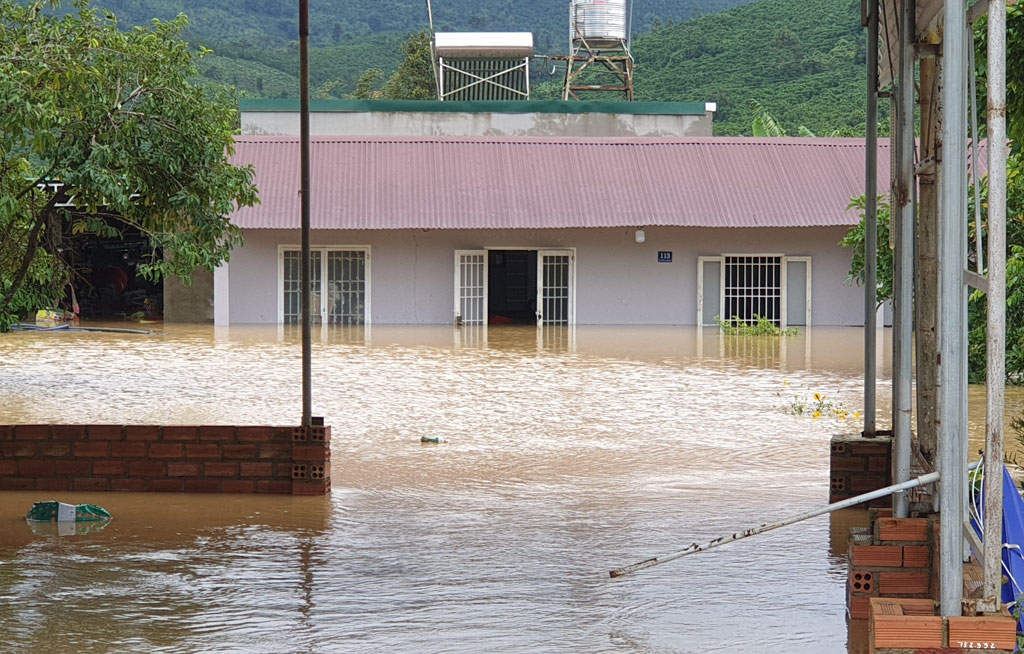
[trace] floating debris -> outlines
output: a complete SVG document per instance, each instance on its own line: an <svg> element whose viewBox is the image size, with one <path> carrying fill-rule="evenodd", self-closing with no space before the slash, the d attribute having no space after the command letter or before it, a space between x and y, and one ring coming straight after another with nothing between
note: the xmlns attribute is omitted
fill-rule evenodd
<svg viewBox="0 0 1024 654"><path fill-rule="evenodd" d="M448 441L445 437L441 436L421 436L421 443L428 444L439 444L448 443Z"/></svg>
<svg viewBox="0 0 1024 654"><path fill-rule="evenodd" d="M30 522L89 522L106 521L112 518L109 512L98 506L90 504L73 505L55 501L35 502L26 516L26 520Z"/></svg>

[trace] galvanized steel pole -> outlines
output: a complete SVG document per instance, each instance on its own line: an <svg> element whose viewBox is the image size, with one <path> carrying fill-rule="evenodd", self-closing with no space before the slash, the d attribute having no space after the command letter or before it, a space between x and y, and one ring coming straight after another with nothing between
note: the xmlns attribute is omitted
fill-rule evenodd
<svg viewBox="0 0 1024 654"><path fill-rule="evenodd" d="M941 476L940 497L942 517L940 535L940 611L943 616L961 616L963 549L963 523L966 517L966 478L963 472L966 462L966 418L963 414L964 398L967 390L964 363L966 344L964 340L966 295L963 279L966 260L965 228L966 182L966 0L946 0L944 7L944 22L942 86L945 99L942 112L943 145L939 215L938 389L937 396L938 424L938 471Z"/></svg>
<svg viewBox="0 0 1024 654"><path fill-rule="evenodd" d="M915 138L914 131L914 64L915 0L901 0L899 22L900 37L899 52L899 73L896 99L897 115L892 118L897 138L894 144L898 151L895 201L892 207L892 229L895 239L893 342L893 482L898 484L910 479L912 426L912 385L914 254L914 231L915 215L913 198ZM893 512L895 517L902 518L909 515L909 503L905 491L899 491L893 494Z"/></svg>
<svg viewBox="0 0 1024 654"><path fill-rule="evenodd" d="M1000 598L1001 584L1002 516L1002 474L1005 398L1005 292L1006 270L1006 151L1004 146L1006 135L1006 0L990 0L988 15L988 154L989 160L988 235L987 354L987 387L985 469L984 560L984 597Z"/></svg>
<svg viewBox="0 0 1024 654"><path fill-rule="evenodd" d="M878 0L870 0L869 11L867 49L867 108L866 165L865 268L864 379L864 437L876 436L876 354L877 344L876 321L877 255L877 130L878 60Z"/></svg>
<svg viewBox="0 0 1024 654"><path fill-rule="evenodd" d="M311 264L310 241L310 141L309 112L309 67L308 60L309 38L309 0L299 0L300 99L300 142L301 158L300 169L301 237L301 284L302 392L302 426L311 426Z"/></svg>

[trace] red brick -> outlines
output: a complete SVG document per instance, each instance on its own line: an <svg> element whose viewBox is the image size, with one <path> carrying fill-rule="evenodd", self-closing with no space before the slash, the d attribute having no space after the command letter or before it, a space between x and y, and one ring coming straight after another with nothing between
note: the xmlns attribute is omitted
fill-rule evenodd
<svg viewBox="0 0 1024 654"><path fill-rule="evenodd" d="M221 491L225 493L255 493L255 482L251 480L223 480Z"/></svg>
<svg viewBox="0 0 1024 654"><path fill-rule="evenodd" d="M123 436L123 429L121 425L88 425L88 438L91 440L122 440Z"/></svg>
<svg viewBox="0 0 1024 654"><path fill-rule="evenodd" d="M38 443L37 449L39 456L50 457L64 457L71 456L72 450L72 444L67 441L49 441Z"/></svg>
<svg viewBox="0 0 1024 654"><path fill-rule="evenodd" d="M15 459L0 459L0 475L14 475L17 467Z"/></svg>
<svg viewBox="0 0 1024 654"><path fill-rule="evenodd" d="M291 445L267 445L259 447L259 459L284 459L291 460Z"/></svg>
<svg viewBox="0 0 1024 654"><path fill-rule="evenodd" d="M201 426L199 429L199 441L213 441L230 442L235 440L235 428L232 426Z"/></svg>
<svg viewBox="0 0 1024 654"><path fill-rule="evenodd" d="M928 546L903 546L903 567L908 568L923 568L930 566L930 552Z"/></svg>
<svg viewBox="0 0 1024 654"><path fill-rule="evenodd" d="M186 444L186 458L211 459L218 459L221 457L220 450L220 445L213 443L200 443L196 444Z"/></svg>
<svg viewBox="0 0 1024 654"><path fill-rule="evenodd" d="M847 587L850 596L857 595L877 595L877 576L875 572L871 570L860 570L851 568L848 574Z"/></svg>
<svg viewBox="0 0 1024 654"><path fill-rule="evenodd" d="M879 518L876 522L878 529L879 539L883 541L896 541L923 542L927 540L928 534L928 521L923 518Z"/></svg>
<svg viewBox="0 0 1024 654"><path fill-rule="evenodd" d="M134 441L130 442L117 442L111 443L111 457L134 458L143 458L147 456L147 443L142 441Z"/></svg>
<svg viewBox="0 0 1024 654"><path fill-rule="evenodd" d="M830 469L835 472L864 472L866 468L866 461L865 457L836 456L832 456L830 462Z"/></svg>
<svg viewBox="0 0 1024 654"><path fill-rule="evenodd" d="M269 477L273 476L274 470L274 464L269 462L240 462L240 476L245 477Z"/></svg>
<svg viewBox="0 0 1024 654"><path fill-rule="evenodd" d="M948 618L950 647L965 647L967 643L981 643L995 645L985 649L999 649L1013 651L1016 647L1016 624L1012 617L1005 613L1005 608L1003 616L982 616L974 617L952 616Z"/></svg>
<svg viewBox="0 0 1024 654"><path fill-rule="evenodd" d="M222 456L226 459L251 459L255 458L256 446L249 444L224 444L222 447Z"/></svg>
<svg viewBox="0 0 1024 654"><path fill-rule="evenodd" d="M233 477L238 476L238 464L235 462L212 462L204 464L204 475L214 477Z"/></svg>
<svg viewBox="0 0 1024 654"><path fill-rule="evenodd" d="M182 492L184 489L184 485L182 479L153 479L149 481L148 488L149 491L158 492Z"/></svg>
<svg viewBox="0 0 1024 654"><path fill-rule="evenodd" d="M891 463L889 458L885 456L870 456L868 459L868 471L873 472L888 472L890 469Z"/></svg>
<svg viewBox="0 0 1024 654"><path fill-rule="evenodd" d="M270 481L262 480L257 482L257 492L261 493L284 494L291 494L292 488L292 481Z"/></svg>
<svg viewBox="0 0 1024 654"><path fill-rule="evenodd" d="M181 458L183 455L183 443L170 443L160 442L158 443L151 443L149 447L149 458Z"/></svg>
<svg viewBox="0 0 1024 654"><path fill-rule="evenodd" d="M14 458L28 456L35 456L37 451L37 447L35 442L11 442L0 446L0 454L6 458Z"/></svg>
<svg viewBox="0 0 1024 654"><path fill-rule="evenodd" d="M134 478L114 478L110 480L110 490L115 491L134 491L138 492L146 490L146 480Z"/></svg>
<svg viewBox="0 0 1024 654"><path fill-rule="evenodd" d="M167 476L172 477L196 477L200 475L200 463L196 462L178 461L174 461L167 464Z"/></svg>
<svg viewBox="0 0 1024 654"><path fill-rule="evenodd" d="M65 478L37 478L35 484L36 490L55 491L69 491L71 488L71 479Z"/></svg>
<svg viewBox="0 0 1024 654"><path fill-rule="evenodd" d="M220 480L202 479L194 479L192 480L185 480L184 485L184 490L187 492L220 492Z"/></svg>
<svg viewBox="0 0 1024 654"><path fill-rule="evenodd" d="M871 598L868 596L851 596L849 599L849 603L848 607L851 620L852 619L869 619L869 603Z"/></svg>
<svg viewBox="0 0 1024 654"><path fill-rule="evenodd" d="M125 426L124 431L125 439L130 441L139 440L146 441L159 440L160 434L160 428L156 426Z"/></svg>
<svg viewBox="0 0 1024 654"><path fill-rule="evenodd" d="M13 440L13 436L14 432L13 426L7 425L2 425L0 428L0 442L5 441Z"/></svg>
<svg viewBox="0 0 1024 654"><path fill-rule="evenodd" d="M330 459L330 452L328 448L321 444L315 445L292 445L292 460L298 462L322 462Z"/></svg>
<svg viewBox="0 0 1024 654"><path fill-rule="evenodd" d="M266 427L237 427L237 441L242 442L271 442L273 438L274 428Z"/></svg>
<svg viewBox="0 0 1024 654"><path fill-rule="evenodd" d="M194 441L198 440L196 427L163 427L162 440L169 441Z"/></svg>
<svg viewBox="0 0 1024 654"><path fill-rule="evenodd" d="M899 595L928 594L930 587L930 575L926 572L880 572L878 576L878 590L883 595Z"/></svg>
<svg viewBox="0 0 1024 654"><path fill-rule="evenodd" d="M22 459L17 462L18 474L24 476L47 476L53 474L53 464L51 460L45 459Z"/></svg>
<svg viewBox="0 0 1024 654"><path fill-rule="evenodd" d="M850 490L857 492L865 492L877 490L886 486L888 482L887 476L882 475L856 475L851 477Z"/></svg>
<svg viewBox="0 0 1024 654"><path fill-rule="evenodd" d="M76 491L105 491L109 490L109 480L105 478L91 477L85 478L75 478L72 482L72 489Z"/></svg>
<svg viewBox="0 0 1024 654"><path fill-rule="evenodd" d="M869 567L873 568L880 567L889 567L898 568L903 565L903 548L899 546L886 546L854 545L851 549L851 564L859 568Z"/></svg>
<svg viewBox="0 0 1024 654"><path fill-rule="evenodd" d="M91 473L91 462L86 460L59 460L55 462L55 474L60 475L87 475Z"/></svg>
<svg viewBox="0 0 1024 654"><path fill-rule="evenodd" d="M46 440L51 438L51 429L50 425L18 425L14 427L14 440Z"/></svg>
<svg viewBox="0 0 1024 654"><path fill-rule="evenodd" d="M165 475L165 463L161 461L135 461L129 463L129 474L133 477L161 477Z"/></svg>
<svg viewBox="0 0 1024 654"><path fill-rule="evenodd" d="M325 480L311 481L296 481L292 483L292 495L304 495L308 496L329 494L331 485L329 479Z"/></svg>
<svg viewBox="0 0 1024 654"><path fill-rule="evenodd" d="M292 473L293 471L292 466L294 465L290 462L283 462L276 464L276 479L292 479Z"/></svg>
<svg viewBox="0 0 1024 654"><path fill-rule="evenodd" d="M850 444L851 446L850 450L853 455L890 455L891 447L888 442L876 443L855 442Z"/></svg>
<svg viewBox="0 0 1024 654"><path fill-rule="evenodd" d="M295 427L275 427L273 430L273 442L278 443L292 443Z"/></svg>
<svg viewBox="0 0 1024 654"><path fill-rule="evenodd" d="M97 441L95 442L80 442L74 444L74 455L78 457L105 457L109 456L110 443Z"/></svg>
<svg viewBox="0 0 1024 654"><path fill-rule="evenodd" d="M77 440L85 440L87 427L84 425L52 425L52 438L56 439Z"/></svg>
<svg viewBox="0 0 1024 654"><path fill-rule="evenodd" d="M25 477L5 477L0 479L0 490L33 490L35 481L33 478Z"/></svg>
<svg viewBox="0 0 1024 654"><path fill-rule="evenodd" d="M122 460L104 460L94 462L92 471L94 475L124 475L127 471L127 463Z"/></svg>

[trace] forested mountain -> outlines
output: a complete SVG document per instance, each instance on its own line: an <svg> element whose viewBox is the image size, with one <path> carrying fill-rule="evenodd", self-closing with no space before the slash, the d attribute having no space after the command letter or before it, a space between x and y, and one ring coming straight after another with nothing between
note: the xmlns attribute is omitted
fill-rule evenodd
<svg viewBox="0 0 1024 654"><path fill-rule="evenodd" d="M752 119L751 100L756 100L792 134L801 125L820 135L838 130L850 135L864 132L865 39L857 0L636 0L634 11L635 40L636 86L639 100L716 101L715 134L750 134ZM123 25L143 23L153 17L168 18L180 11L189 14L191 42L211 47L216 54L200 59L201 74L214 82L234 86L250 97L298 97L298 65L294 3L277 0L93 0L114 11ZM314 95L341 97L353 90L361 72L376 67L389 76L401 60L401 45L409 34L426 26L425 0L315 0L311 3L313 38L310 67ZM538 54L565 53L568 29L567 0L523 0L519 3L499 3L492 0L432 0L438 29L485 30L531 29L537 36ZM562 71L539 63L534 68L537 95L556 95ZM887 108L883 102L880 108L883 119Z"/></svg>
<svg viewBox="0 0 1024 654"><path fill-rule="evenodd" d="M125 24L142 24L154 17L168 19L182 12L189 16L191 23L189 38L194 41L237 41L241 39L262 47L285 45L297 39L297 3L284 0L94 0L95 5L109 8ZM436 28L466 31L529 31L534 32L539 53L548 54L565 51L568 40L568 0L432 0ZM311 21L311 43L316 46L339 45L360 37L387 32L413 32L428 27L426 0L314 0L310 3ZM635 0L633 8L633 32L645 32L658 22L681 21L742 5L752 0Z"/></svg>
<svg viewBox="0 0 1024 654"><path fill-rule="evenodd" d="M818 135L840 129L851 135L863 133L865 120L866 72L866 39L860 23L860 0L762 0L736 9L678 24L656 28L635 41L637 99L650 100L717 101L715 134L750 134L752 117L751 100L757 100L793 135L801 124ZM887 113L884 101L879 108L883 120Z"/></svg>

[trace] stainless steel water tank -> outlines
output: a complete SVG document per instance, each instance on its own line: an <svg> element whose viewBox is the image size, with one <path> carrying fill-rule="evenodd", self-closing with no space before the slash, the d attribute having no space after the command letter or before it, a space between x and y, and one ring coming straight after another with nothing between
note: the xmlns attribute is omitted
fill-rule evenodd
<svg viewBox="0 0 1024 654"><path fill-rule="evenodd" d="M627 0L573 0L570 6L570 38L575 43L582 37L591 48L606 48L618 45L627 38Z"/></svg>

